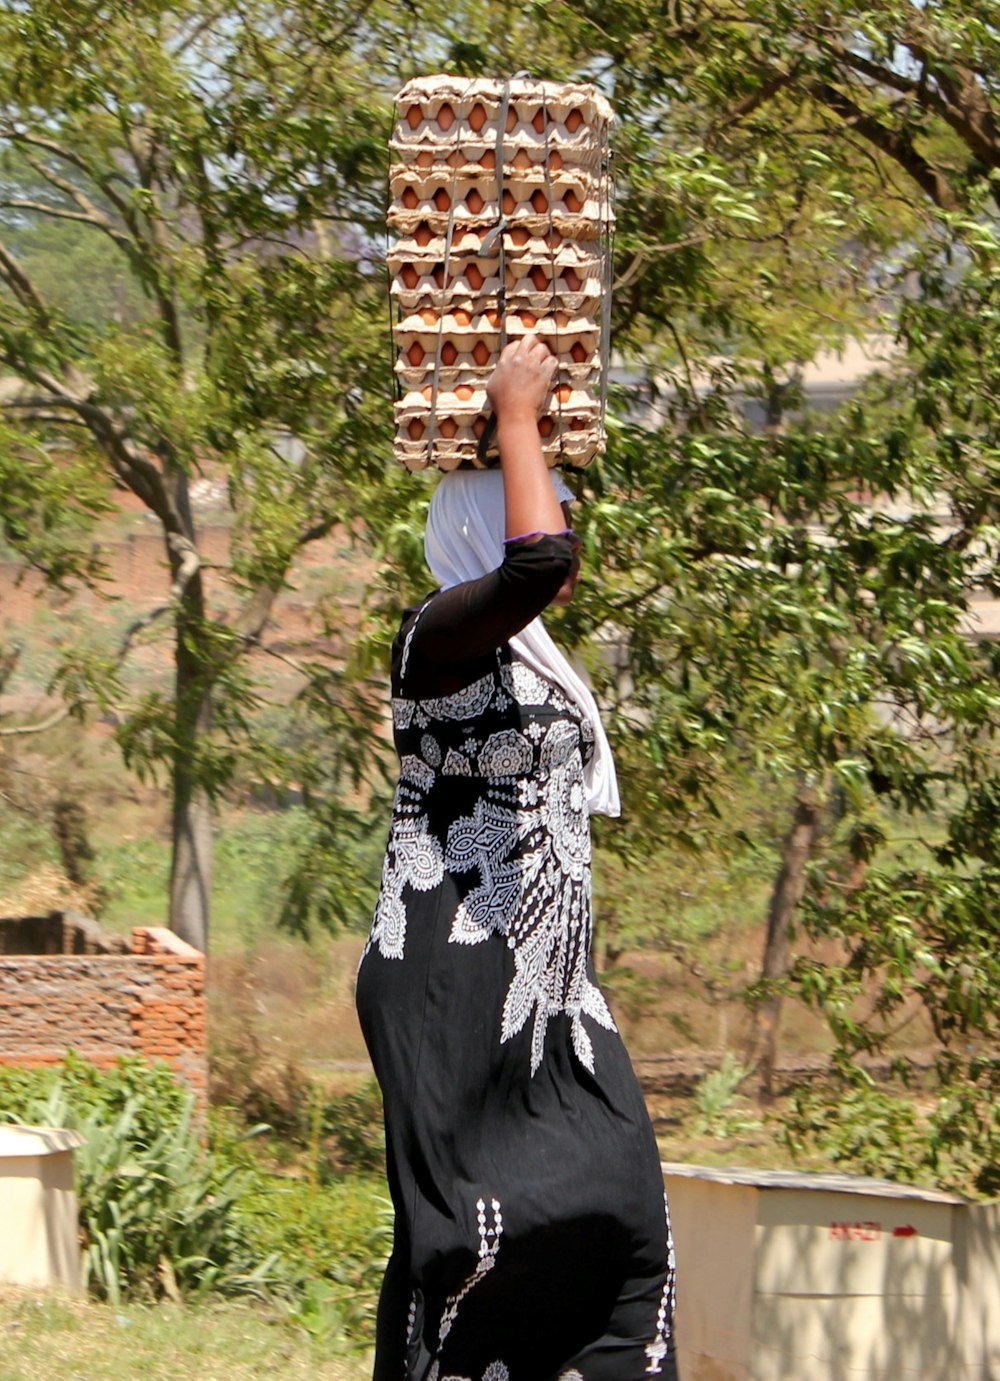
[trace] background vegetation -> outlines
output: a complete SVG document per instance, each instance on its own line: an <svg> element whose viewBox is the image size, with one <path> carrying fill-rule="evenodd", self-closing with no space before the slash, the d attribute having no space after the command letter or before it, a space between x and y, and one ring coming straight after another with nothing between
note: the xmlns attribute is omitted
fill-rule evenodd
<svg viewBox="0 0 1000 1381"><path fill-rule="evenodd" d="M735 1125L750 1155L780 1127L798 1156L991 1193L997 1176L998 651L995 636L1000 446L999 33L992 3L918 5L899 0L534 3L104 3L17 2L0 6L0 477L2 550L41 590L31 623L4 626L0 643L0 891L18 905L75 898L116 926L160 918L214 952L218 1088L288 1137L296 1173L316 1176L332 1098L357 1090L346 978L369 913L392 778L383 727L385 648L401 604L426 586L418 542L427 484L392 469L382 216L392 91L414 71L515 72L599 81L620 113L614 332L623 367L640 382L614 399L608 456L578 479L590 576L555 631L586 660L607 713L625 790L625 821L600 833L598 956L635 1050L659 1055L681 1044L736 1051L696 1108L707 1140ZM835 413L811 410L801 380L810 360L858 340L880 364L864 388ZM134 591L111 579L114 546L143 528L162 542L162 587ZM309 993L312 1062L287 1042L295 991ZM787 1097L788 1050L827 1056L822 1074ZM253 1274L233 1242L232 1280Z"/></svg>

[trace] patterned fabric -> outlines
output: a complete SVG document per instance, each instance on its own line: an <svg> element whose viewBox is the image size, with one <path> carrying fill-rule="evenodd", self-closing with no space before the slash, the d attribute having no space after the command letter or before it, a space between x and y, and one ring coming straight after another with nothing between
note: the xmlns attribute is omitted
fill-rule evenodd
<svg viewBox="0 0 1000 1381"><path fill-rule="evenodd" d="M593 746L588 723L560 689L503 650L491 671L453 694L393 700L393 720L401 770L378 904L358 978L358 1009L385 1100L390 1185L396 1209L396 1238L380 1306L375 1381L636 1381L644 1374L673 1379L673 1262L656 1146L639 1087L592 968L591 842L582 771Z"/></svg>
<svg viewBox="0 0 1000 1381"><path fill-rule="evenodd" d="M591 938L590 843L589 820L582 783L584 757L590 747L589 726L556 687L518 661L444 699L394 702L402 769L371 940L385 958L403 958L406 928L405 891L426 892L438 887L445 873L469 876L474 885L457 907L449 939L455 944L478 945L499 934L513 953L515 970L505 1001L500 1039L506 1042L532 1021L531 1072L540 1067L547 1023L561 1012L571 1016L573 1048L588 1071L594 1071L592 1043L583 1023L586 1016L609 1030L616 1029L604 998L587 974ZM462 776L479 783L472 812L449 820L443 839L430 828L431 800L440 777ZM485 716L504 717L530 705L536 714L528 725L498 729L483 736L468 730Z"/></svg>

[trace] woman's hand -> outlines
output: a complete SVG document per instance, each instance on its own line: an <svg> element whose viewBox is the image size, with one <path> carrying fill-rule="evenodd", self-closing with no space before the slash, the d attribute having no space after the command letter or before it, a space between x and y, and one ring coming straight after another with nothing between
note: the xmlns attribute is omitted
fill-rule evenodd
<svg viewBox="0 0 1000 1381"><path fill-rule="evenodd" d="M557 365L556 359L545 345L533 335L528 334L504 348L486 391L497 420L497 437L504 482L507 539L565 530L565 522L543 454L537 419L547 400Z"/></svg>
<svg viewBox="0 0 1000 1381"><path fill-rule="evenodd" d="M508 344L503 350L486 390L488 398L498 419L526 413L534 422L545 404L557 366L556 359L545 345L534 335L527 334L519 340Z"/></svg>

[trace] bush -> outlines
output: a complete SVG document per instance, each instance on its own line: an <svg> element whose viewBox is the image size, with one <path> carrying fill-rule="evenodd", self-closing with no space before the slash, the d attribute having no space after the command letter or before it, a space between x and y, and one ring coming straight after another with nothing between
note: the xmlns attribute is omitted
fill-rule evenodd
<svg viewBox="0 0 1000 1381"><path fill-rule="evenodd" d="M30 1071L0 1067L0 1120L60 1125L80 1130L87 1142L75 1155L86 1278L91 1292L114 1303L133 1298L196 1298L213 1292L262 1296L284 1300L292 1320L328 1347L351 1352L371 1346L378 1292L391 1241L391 1208L381 1176L356 1174L321 1183L319 1171L329 1168L332 1141L340 1164L379 1166L383 1152L380 1103L374 1080L351 1093L331 1100L310 1086L312 1142L303 1178L269 1173L252 1153L253 1133L267 1129L240 1130L231 1115L213 1117L211 1147L205 1147L193 1119L195 1103L166 1067L126 1058L105 1072L72 1055L58 1070Z"/></svg>
<svg viewBox="0 0 1000 1381"><path fill-rule="evenodd" d="M292 1318L326 1346L349 1350L371 1345L378 1294L392 1239L392 1215L384 1181L371 1176L353 1175L323 1185L287 1178L263 1183L239 1206L263 1255L279 1250L297 1285L291 1309Z"/></svg>
<svg viewBox="0 0 1000 1381"><path fill-rule="evenodd" d="M4 1070L0 1079L0 1115L4 1119L77 1129L86 1140L75 1156L85 1280L92 1292L115 1303L126 1298L199 1295L215 1290L226 1294L287 1292L290 1284L277 1252L262 1258L235 1207L250 1190L252 1174L245 1165L219 1157L201 1144L194 1126L195 1099L179 1087L168 1070L128 1058L106 1073L72 1057L60 1070L40 1073Z"/></svg>
<svg viewBox="0 0 1000 1381"><path fill-rule="evenodd" d="M385 1172L385 1144L381 1093L375 1078L369 1078L355 1091L330 1099L322 1109L322 1130L333 1143L333 1161L337 1169L370 1172Z"/></svg>

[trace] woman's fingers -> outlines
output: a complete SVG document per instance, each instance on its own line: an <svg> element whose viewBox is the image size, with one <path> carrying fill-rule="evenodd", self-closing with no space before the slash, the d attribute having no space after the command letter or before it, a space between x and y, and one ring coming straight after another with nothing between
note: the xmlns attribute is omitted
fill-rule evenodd
<svg viewBox="0 0 1000 1381"><path fill-rule="evenodd" d="M528 334L504 348L492 377L487 387L487 393L496 412L517 404L539 409L545 400L557 365L556 359L546 346L535 336Z"/></svg>

